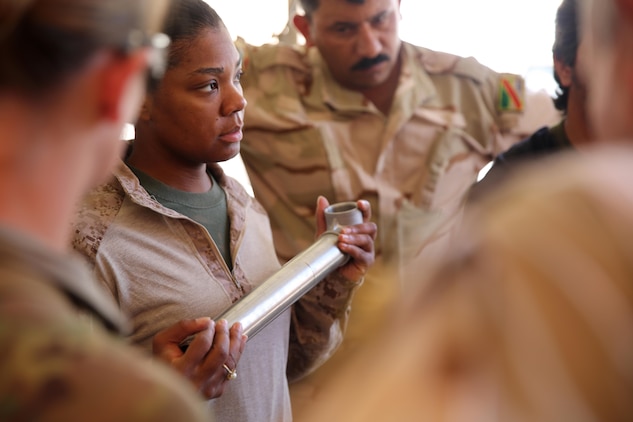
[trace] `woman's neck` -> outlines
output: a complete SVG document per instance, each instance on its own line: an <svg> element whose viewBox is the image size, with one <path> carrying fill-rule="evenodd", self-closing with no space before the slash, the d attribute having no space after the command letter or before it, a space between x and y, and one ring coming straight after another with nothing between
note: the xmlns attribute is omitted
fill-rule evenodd
<svg viewBox="0 0 633 422"><path fill-rule="evenodd" d="M154 148L148 146L152 144L137 140L133 141L132 151L125 162L155 179L169 186L179 190L195 193L201 193L209 191L212 186L212 182L206 171L206 165L202 164L196 167L179 166L174 159Z"/></svg>

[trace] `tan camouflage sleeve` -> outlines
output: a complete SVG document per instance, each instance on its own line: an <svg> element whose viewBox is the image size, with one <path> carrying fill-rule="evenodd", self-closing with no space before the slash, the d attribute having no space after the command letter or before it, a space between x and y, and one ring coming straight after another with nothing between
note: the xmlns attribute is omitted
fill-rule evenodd
<svg viewBox="0 0 633 422"><path fill-rule="evenodd" d="M292 311L287 375L290 382L297 380L315 370L332 356L341 343L344 335L351 309L351 300L356 289L362 284L362 280L353 283L335 273L322 281L293 305Z"/></svg>

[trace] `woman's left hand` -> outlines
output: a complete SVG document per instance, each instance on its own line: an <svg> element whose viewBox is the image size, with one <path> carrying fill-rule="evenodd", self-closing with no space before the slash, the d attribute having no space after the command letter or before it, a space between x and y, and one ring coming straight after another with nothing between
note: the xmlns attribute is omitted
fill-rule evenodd
<svg viewBox="0 0 633 422"><path fill-rule="evenodd" d="M370 221L371 217L371 207L369 202L365 200L359 200L355 202L363 217L363 223L342 227L339 236L337 245L341 251L349 255L351 259L344 265L338 269L339 274L349 280L354 281L360 280L364 276L368 269L375 262L375 251L374 244L377 232L377 225ZM327 227L325 219L324 210L329 204L328 200L321 195L317 200L316 221L317 219L317 237L327 230Z"/></svg>

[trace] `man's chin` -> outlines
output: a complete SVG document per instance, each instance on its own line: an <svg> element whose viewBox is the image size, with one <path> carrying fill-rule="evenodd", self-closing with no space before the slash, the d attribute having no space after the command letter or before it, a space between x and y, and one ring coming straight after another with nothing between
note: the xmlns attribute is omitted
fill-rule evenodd
<svg viewBox="0 0 633 422"><path fill-rule="evenodd" d="M352 90L359 91L363 91L373 89L379 87L386 82L388 76L384 75L364 75L364 77L360 77L353 80L348 84L347 88Z"/></svg>

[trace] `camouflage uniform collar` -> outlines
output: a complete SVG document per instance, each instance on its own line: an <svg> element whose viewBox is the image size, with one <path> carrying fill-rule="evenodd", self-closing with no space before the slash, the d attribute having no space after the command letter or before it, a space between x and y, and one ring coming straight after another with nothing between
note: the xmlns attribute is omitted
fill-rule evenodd
<svg viewBox="0 0 633 422"><path fill-rule="evenodd" d="M411 105L416 107L421 104L431 105L432 101L438 96L435 84L431 78L430 73L427 67L422 65L424 58L424 52L426 50L406 42L402 42L401 55L402 53L402 65L401 76L396 98L406 95L412 95L414 99Z"/></svg>
<svg viewBox="0 0 633 422"><path fill-rule="evenodd" d="M229 214L231 230L240 233L244 231L246 216L246 209L252 206L256 207L260 212L265 213L257 201L254 200L237 180L226 176L221 166L216 163L211 163L207 165L207 171L212 175L214 179L224 191L227 197L227 204L234 202L236 206L229 206L228 210ZM120 186L119 191L122 189L121 195L127 195L132 201L141 206L168 217L178 219L185 219L189 220L189 218L171 209L164 206L150 195L141 185L139 180L129 167L121 160L115 170L114 175Z"/></svg>
<svg viewBox="0 0 633 422"><path fill-rule="evenodd" d="M124 192L137 204L169 217L176 218L184 218L181 214L162 205L155 199L141 186L140 182L136 176L123 160L121 160L114 171L114 175ZM251 199L245 189L235 180L226 176L221 166L216 163L211 163L207 165L207 171L225 192L229 196L236 200L240 206L245 207L250 203ZM128 148L132 148L131 144Z"/></svg>

